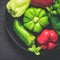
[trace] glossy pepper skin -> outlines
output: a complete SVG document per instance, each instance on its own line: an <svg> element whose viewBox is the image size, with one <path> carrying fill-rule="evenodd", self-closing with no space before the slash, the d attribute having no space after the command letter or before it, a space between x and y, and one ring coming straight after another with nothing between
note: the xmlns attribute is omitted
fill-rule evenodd
<svg viewBox="0 0 60 60"><path fill-rule="evenodd" d="M43 31L37 38L37 40L39 44L46 44L48 42L49 38L49 29L48 31L47 29Z"/></svg>
<svg viewBox="0 0 60 60"><path fill-rule="evenodd" d="M30 0L10 0L7 4L6 6L7 10L9 13L9 15L10 13L12 17L20 17L22 14L23 16L23 14L29 6L30 2Z"/></svg>
<svg viewBox="0 0 60 60"><path fill-rule="evenodd" d="M54 16L51 16L50 21L51 25L55 31L56 31L59 36L60 34L60 19L56 16L52 15Z"/></svg>
<svg viewBox="0 0 60 60"><path fill-rule="evenodd" d="M35 40L35 36L28 32L21 24L18 20L14 20L13 25L14 30L16 33L18 37L20 37L21 40L28 46L30 46L33 42Z"/></svg>
<svg viewBox="0 0 60 60"><path fill-rule="evenodd" d="M48 17L45 10L40 8L37 8L31 7L25 12L24 16L23 21L25 27L29 30L35 32L41 32L43 28L47 26L49 24L48 19Z"/></svg>
<svg viewBox="0 0 60 60"><path fill-rule="evenodd" d="M41 46L44 51L46 49L51 50L56 47L56 43L58 40L58 36L54 30L50 30L46 29L37 37L37 41Z"/></svg>

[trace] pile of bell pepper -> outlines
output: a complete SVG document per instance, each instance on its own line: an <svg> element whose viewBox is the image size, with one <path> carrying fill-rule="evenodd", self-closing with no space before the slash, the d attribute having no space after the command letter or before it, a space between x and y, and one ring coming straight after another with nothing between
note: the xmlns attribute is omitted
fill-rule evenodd
<svg viewBox="0 0 60 60"><path fill-rule="evenodd" d="M35 53L36 55L40 55L40 52L41 50L44 50L44 51L49 50L49 51L54 49L58 46L57 44L58 43L59 37L58 36L60 36L60 21L59 21L59 17L58 16L60 16L60 0L57 1L57 0L54 0L53 4L51 3L51 5L47 6L48 4L44 8L43 7L39 7L40 4L39 2L41 1L39 0L39 2L38 2L38 0L37 1L35 1L35 3L33 2L35 6L35 8L31 2L31 0L9 0L9 2L7 3L6 7L9 14L12 16L12 18L14 18L14 22L13 22L13 29L15 33L17 34L17 35L24 44L29 47L27 49L28 51ZM19 17L21 17L23 15L23 19L21 20L20 19L18 20ZM47 28L47 27L51 26L51 29ZM37 4L37 3L39 3L38 5L35 5L35 3ZM34 35L34 32L36 35ZM38 6L37 8L36 6ZM23 22L21 23L21 21ZM38 45L36 43L38 43ZM32 6L29 6L32 5ZM41 0L42 1L42 0ZM51 0L52 1L52 0ZM44 5L44 4L43 4Z"/></svg>

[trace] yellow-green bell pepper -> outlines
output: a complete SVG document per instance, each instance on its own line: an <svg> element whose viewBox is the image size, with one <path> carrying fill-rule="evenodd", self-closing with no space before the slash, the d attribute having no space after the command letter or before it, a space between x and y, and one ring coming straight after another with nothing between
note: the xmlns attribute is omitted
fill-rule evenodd
<svg viewBox="0 0 60 60"><path fill-rule="evenodd" d="M29 30L35 32L41 32L43 28L47 26L49 24L48 17L45 10L40 8L37 8L31 7L25 12L24 16L23 21L25 27Z"/></svg>
<svg viewBox="0 0 60 60"><path fill-rule="evenodd" d="M10 0L7 4L6 6L9 13L9 15L10 13L12 17L20 17L22 14L23 16L23 14L26 10L28 7L30 3L30 0Z"/></svg>

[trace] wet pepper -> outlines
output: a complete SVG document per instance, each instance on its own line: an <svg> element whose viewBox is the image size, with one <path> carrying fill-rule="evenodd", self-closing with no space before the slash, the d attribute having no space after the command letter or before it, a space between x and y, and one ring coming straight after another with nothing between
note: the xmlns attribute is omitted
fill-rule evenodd
<svg viewBox="0 0 60 60"><path fill-rule="evenodd" d="M56 42L58 41L58 36L54 30L49 30L45 29L37 38L37 42L41 45L42 49L44 50L48 49L46 50L51 50L57 46Z"/></svg>

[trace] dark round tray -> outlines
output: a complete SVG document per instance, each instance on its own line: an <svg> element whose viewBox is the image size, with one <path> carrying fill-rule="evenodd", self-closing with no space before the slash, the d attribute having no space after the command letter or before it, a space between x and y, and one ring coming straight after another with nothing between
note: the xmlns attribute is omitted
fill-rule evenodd
<svg viewBox="0 0 60 60"><path fill-rule="evenodd" d="M14 17L13 19L12 17L7 11L6 9L6 25L7 31L9 35L16 44L17 45L25 51L29 51L27 49L27 47L20 39L16 34L14 31L13 26ZM58 45L57 48L53 49L55 50L47 51L41 51L41 54L46 54L56 51L58 49L60 49L60 43L59 45L60 40L57 44ZM50 25L45 28L49 29L52 29L52 27ZM23 17L22 15L19 19L21 21ZM33 34L34 34L34 33L33 32ZM36 35L36 34L35 33L35 35ZM59 39L60 39L60 38L59 37Z"/></svg>

